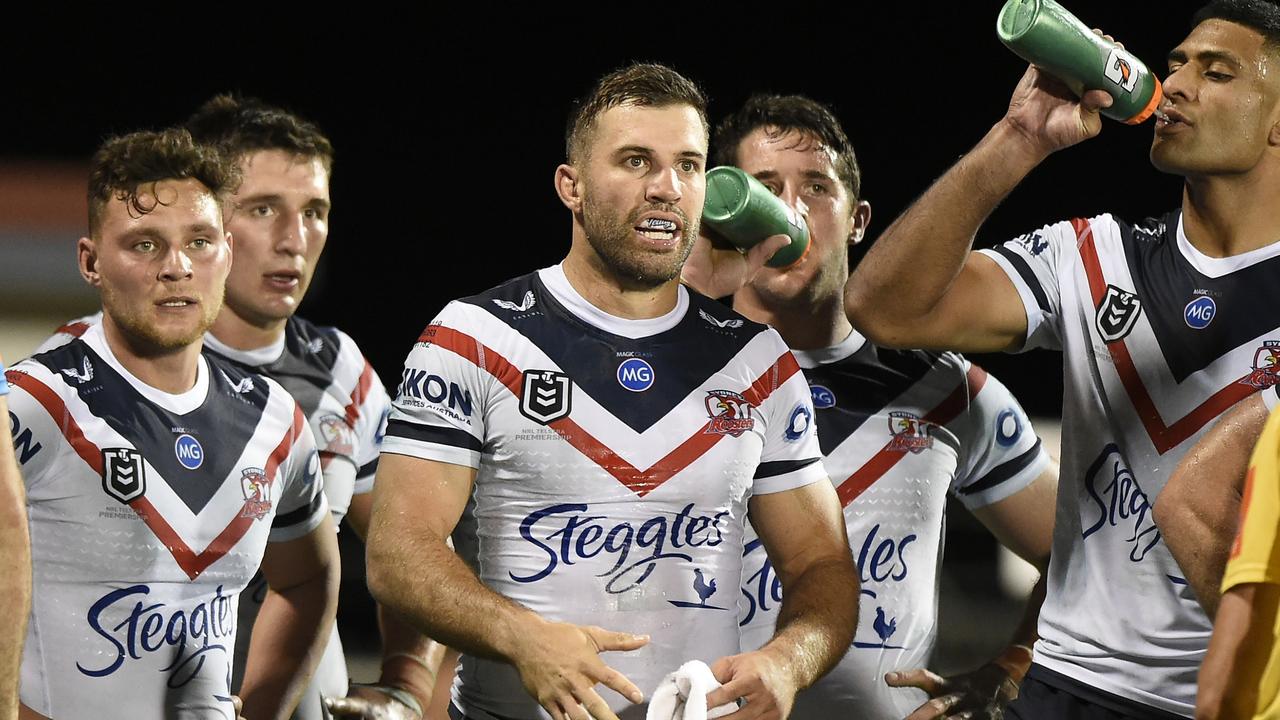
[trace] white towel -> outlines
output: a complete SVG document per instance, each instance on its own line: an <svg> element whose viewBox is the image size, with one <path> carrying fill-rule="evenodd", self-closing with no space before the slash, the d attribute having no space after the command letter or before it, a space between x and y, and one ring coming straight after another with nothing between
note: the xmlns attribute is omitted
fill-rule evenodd
<svg viewBox="0 0 1280 720"><path fill-rule="evenodd" d="M721 685L715 678L707 664L699 660L693 660L684 664L676 671L666 676L651 696L645 720L709 720L727 715L739 709L736 703L728 703L708 711L706 696Z"/></svg>

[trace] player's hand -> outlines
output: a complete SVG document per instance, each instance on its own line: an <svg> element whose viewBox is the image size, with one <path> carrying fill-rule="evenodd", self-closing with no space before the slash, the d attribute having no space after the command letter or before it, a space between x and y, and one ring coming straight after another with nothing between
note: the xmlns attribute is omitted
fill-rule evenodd
<svg viewBox="0 0 1280 720"><path fill-rule="evenodd" d="M1111 96L1103 90L1090 90L1078 99L1063 82L1031 65L1013 92L1005 120L1022 133L1038 151L1046 155L1096 136L1101 131L1102 121L1099 111L1113 104ZM1096 29L1096 34L1113 40Z"/></svg>
<svg viewBox="0 0 1280 720"><path fill-rule="evenodd" d="M402 699L396 693L383 690L378 686L352 684L345 698L324 698L325 706L334 717L360 718L364 720L421 720L421 707L425 704L423 698L410 695ZM419 704L417 708L413 707L406 701L410 697ZM408 692L397 688L387 688L402 693Z"/></svg>
<svg viewBox="0 0 1280 720"><path fill-rule="evenodd" d="M706 696L708 709L742 700L746 702L736 712L723 716L723 720L785 720L790 713L798 690L794 679L783 663L765 650L721 658L711 665L712 674L723 685Z"/></svg>
<svg viewBox="0 0 1280 720"><path fill-rule="evenodd" d="M606 630L595 626L581 626L538 619L521 637L512 662L519 673L526 690L556 720L619 720L594 688L598 684L602 684L624 696L633 703L643 702L644 698L640 689L621 673L609 667L599 656L600 652L636 650L649 642L650 637Z"/></svg>
<svg viewBox="0 0 1280 720"><path fill-rule="evenodd" d="M680 281L702 294L712 298L719 298L734 294L753 279L773 254L790 243L790 238L785 235L771 236L744 253L704 228L700 233L689 256L682 269Z"/></svg>
<svg viewBox="0 0 1280 720"><path fill-rule="evenodd" d="M1011 678L1008 669L994 663L989 663L976 670L944 678L926 669L918 669L886 673L885 683L892 687L914 687L924 690L932 699L917 707L906 720L931 720L943 718L961 720L1001 720L1004 707L1018 695L1018 684Z"/></svg>

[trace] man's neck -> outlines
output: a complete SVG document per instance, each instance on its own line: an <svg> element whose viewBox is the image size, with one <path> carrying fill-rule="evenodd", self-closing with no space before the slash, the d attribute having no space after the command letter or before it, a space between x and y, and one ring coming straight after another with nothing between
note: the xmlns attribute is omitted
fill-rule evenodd
<svg viewBox="0 0 1280 720"><path fill-rule="evenodd" d="M163 392L176 395L189 391L195 386L198 375L198 360L202 345L200 340L177 350L165 351L153 351L121 331L105 313L102 325L105 341L114 356L126 370L136 378L147 385Z"/></svg>
<svg viewBox="0 0 1280 720"><path fill-rule="evenodd" d="M565 259L562 266L570 286L589 303L605 313L621 318L633 320L649 319L663 316L675 309L678 299L678 277L655 287L642 286L618 277L592 252L581 252L575 247Z"/></svg>
<svg viewBox="0 0 1280 720"><path fill-rule="evenodd" d="M233 349L245 351L252 351L267 347L279 342L285 333L287 319L275 320L260 324L249 322L224 305L210 330L211 334L220 342Z"/></svg>
<svg viewBox="0 0 1280 720"><path fill-rule="evenodd" d="M1267 172L1269 168L1259 168L1253 172L1230 177L1188 178L1184 186L1182 213L1185 233L1189 242L1198 250L1208 256L1218 258L1236 256L1271 244L1280 239L1280 215L1275 212L1275 198L1280 196L1280 171Z"/></svg>
<svg viewBox="0 0 1280 720"><path fill-rule="evenodd" d="M799 303L788 305L766 302L754 288L747 286L734 295L734 310L752 320L769 325L779 332L790 349L798 350L814 350L835 346L848 337L853 328L845 314L842 294L838 293L811 303Z"/></svg>

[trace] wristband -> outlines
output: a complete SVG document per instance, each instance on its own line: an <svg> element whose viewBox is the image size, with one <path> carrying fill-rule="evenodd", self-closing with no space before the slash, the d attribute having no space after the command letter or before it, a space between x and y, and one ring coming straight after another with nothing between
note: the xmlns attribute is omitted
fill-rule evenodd
<svg viewBox="0 0 1280 720"><path fill-rule="evenodd" d="M415 695L399 688L376 684L352 683L352 687L363 687L383 694L404 705L414 712L420 719L423 715L423 710L421 704Z"/></svg>
<svg viewBox="0 0 1280 720"><path fill-rule="evenodd" d="M1004 669L1016 684L1020 684L1032 661L1033 655L1033 650L1029 646L1015 644L1007 647L992 663Z"/></svg>

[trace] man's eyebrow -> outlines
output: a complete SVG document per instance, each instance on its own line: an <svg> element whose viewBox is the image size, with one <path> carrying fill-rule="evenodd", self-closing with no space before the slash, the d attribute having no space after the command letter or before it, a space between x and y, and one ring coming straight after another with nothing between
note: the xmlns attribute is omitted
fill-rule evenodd
<svg viewBox="0 0 1280 720"><path fill-rule="evenodd" d="M1238 69L1243 67L1241 60L1234 54L1227 51L1206 49L1192 53L1194 57L1198 62L1206 64L1218 61L1224 62ZM1184 63L1189 59L1186 51L1179 49L1175 49L1168 54L1167 58L1168 62L1179 62Z"/></svg>

